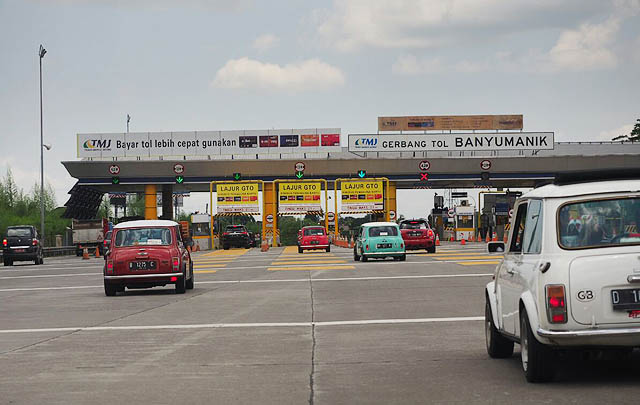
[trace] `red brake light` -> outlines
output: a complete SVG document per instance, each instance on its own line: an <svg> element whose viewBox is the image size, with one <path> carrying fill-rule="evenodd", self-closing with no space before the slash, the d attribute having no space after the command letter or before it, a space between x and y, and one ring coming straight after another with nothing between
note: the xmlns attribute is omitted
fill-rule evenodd
<svg viewBox="0 0 640 405"><path fill-rule="evenodd" d="M546 285L547 311L548 318L551 323L567 323L567 314L565 294L565 289L564 285Z"/></svg>
<svg viewBox="0 0 640 405"><path fill-rule="evenodd" d="M176 282L177 281L177 277L171 277L170 281L172 282Z"/></svg>
<svg viewBox="0 0 640 405"><path fill-rule="evenodd" d="M113 272L113 261L109 260L108 262L107 260L107 269L106 269L108 274L112 274Z"/></svg>
<svg viewBox="0 0 640 405"><path fill-rule="evenodd" d="M34 238L33 240L32 238L32 246L37 246L38 240Z"/></svg>
<svg viewBox="0 0 640 405"><path fill-rule="evenodd" d="M244 232L241 234L245 235L248 235L248 232Z"/></svg>
<svg viewBox="0 0 640 405"><path fill-rule="evenodd" d="M172 260L173 271L179 271L179 259L177 257L173 257Z"/></svg>
<svg viewBox="0 0 640 405"><path fill-rule="evenodd" d="M366 245L366 249L368 252L369 248L369 245Z"/></svg>
<svg viewBox="0 0 640 405"><path fill-rule="evenodd" d="M3 239L3 246L6 247L7 247L8 243L7 239Z"/></svg>

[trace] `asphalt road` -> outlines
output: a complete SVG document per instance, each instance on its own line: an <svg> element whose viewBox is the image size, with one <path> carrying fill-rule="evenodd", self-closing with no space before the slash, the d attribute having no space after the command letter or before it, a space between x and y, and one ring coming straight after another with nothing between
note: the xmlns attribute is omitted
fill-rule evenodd
<svg viewBox="0 0 640 405"><path fill-rule="evenodd" d="M20 264L0 268L0 404L136 403L147 404L183 403L187 404L234 403L286 404L419 403L509 403L522 402L631 403L640 397L640 353L623 360L585 360L571 357L562 362L556 382L536 386L526 383L520 367L519 346L511 359L493 360L485 354L483 325L484 305L483 286L490 280L497 258L485 256L483 244L446 245L435 255L411 254L406 262L380 261L353 263L351 250L334 248L331 253L298 253L292 248L278 248L262 254L258 249L194 253L197 272L195 290L176 296L172 287L128 291L115 297L105 297L102 285L102 259L81 260L75 257L46 259L45 265Z"/></svg>

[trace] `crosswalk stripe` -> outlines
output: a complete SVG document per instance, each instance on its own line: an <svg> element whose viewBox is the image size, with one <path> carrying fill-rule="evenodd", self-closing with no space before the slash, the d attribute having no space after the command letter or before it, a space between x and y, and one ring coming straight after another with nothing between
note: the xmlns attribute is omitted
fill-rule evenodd
<svg viewBox="0 0 640 405"><path fill-rule="evenodd" d="M355 269L355 266L343 265L341 266L305 266L293 267L295 266L289 267L270 267L266 269L269 271L299 271L308 270L306 271L313 270L344 270Z"/></svg>
<svg viewBox="0 0 640 405"><path fill-rule="evenodd" d="M498 257L489 255L481 255L483 256L477 255L479 256L466 256L464 257L456 256L436 257L433 259L438 260L460 260L479 259L489 259L494 260L498 259ZM503 257L499 257L500 259Z"/></svg>
<svg viewBox="0 0 640 405"><path fill-rule="evenodd" d="M216 270L194 270L194 273L200 274L207 273L215 273L218 271Z"/></svg>
<svg viewBox="0 0 640 405"><path fill-rule="evenodd" d="M272 262L272 265L286 265L307 264L329 264L346 263L346 261L345 260L341 260L337 259L339 260L320 260L298 261L276 261Z"/></svg>

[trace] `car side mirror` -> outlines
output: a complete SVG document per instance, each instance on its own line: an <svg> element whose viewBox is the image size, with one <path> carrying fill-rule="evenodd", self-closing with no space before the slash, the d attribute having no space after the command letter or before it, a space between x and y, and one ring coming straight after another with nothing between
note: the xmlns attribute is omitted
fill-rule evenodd
<svg viewBox="0 0 640 405"><path fill-rule="evenodd" d="M106 240L105 243L106 243L106 247L109 248L111 244L111 240Z"/></svg>
<svg viewBox="0 0 640 405"><path fill-rule="evenodd" d="M495 241L493 242L489 242L487 245L487 252L490 254L500 254L504 253L506 249L505 246L505 242Z"/></svg>

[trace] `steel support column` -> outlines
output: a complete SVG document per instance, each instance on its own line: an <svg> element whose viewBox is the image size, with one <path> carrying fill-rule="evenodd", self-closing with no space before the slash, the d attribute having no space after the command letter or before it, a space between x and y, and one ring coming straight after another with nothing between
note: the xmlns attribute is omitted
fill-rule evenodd
<svg viewBox="0 0 640 405"><path fill-rule="evenodd" d="M156 185L145 185L145 220L157 220L157 190Z"/></svg>

